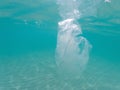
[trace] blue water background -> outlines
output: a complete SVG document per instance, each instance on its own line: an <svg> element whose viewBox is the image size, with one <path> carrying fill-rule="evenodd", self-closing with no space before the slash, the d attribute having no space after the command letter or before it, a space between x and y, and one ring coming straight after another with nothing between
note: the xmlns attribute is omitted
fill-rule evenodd
<svg viewBox="0 0 120 90"><path fill-rule="evenodd" d="M82 18L78 20L82 28L83 34L88 40L92 44L92 48L90 52L90 58L86 68L80 78L75 77L74 79L70 79L65 80L64 77L60 77L56 64L55 59L55 52L57 40L58 25L57 24L61 19L58 12L56 8L58 8L56 4L52 2L51 4L47 2L41 2L41 6L32 8L23 4L14 3L8 3L0 7L1 12L0 23L0 90L84 90L82 89L91 90L120 90L120 71L119 73L120 67L120 24L119 19L120 21L119 13L117 12L119 9L114 12L109 12L114 9L102 12L104 15L99 17L93 16L87 16ZM34 14L31 18L31 13L35 13L39 11L42 13ZM14 12L8 10L14 10L15 7L17 10ZM26 9L18 9L22 7L22 5ZM47 9L51 6L50 10ZM9 14L3 14L7 12ZM106 13L109 14L110 15L106 15ZM27 14L27 16L23 16ZM106 7L107 9L107 4Z"/></svg>

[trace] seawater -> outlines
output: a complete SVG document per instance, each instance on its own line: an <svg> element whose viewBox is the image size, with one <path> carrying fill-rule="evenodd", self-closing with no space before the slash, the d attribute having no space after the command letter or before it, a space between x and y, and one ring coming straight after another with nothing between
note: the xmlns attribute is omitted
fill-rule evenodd
<svg viewBox="0 0 120 90"><path fill-rule="evenodd" d="M64 77L60 72L56 63L56 59L55 57L57 44L58 26L58 22L61 21L61 17L57 14L54 15L53 18L49 15L53 11L56 13L59 13L59 11L52 10L47 12L45 10L43 15L46 19L41 22L36 23L37 20L30 20L30 18L26 19L22 18L15 18L15 17L24 15L26 11L28 18L30 13L35 13L36 8L31 10L31 8L25 11L21 11L12 13L12 15L8 16L3 15L0 19L0 90L120 90L120 71L119 73L120 65L120 26L119 19L120 21L118 10L115 6L115 1L110 3L106 3L100 6L100 8L105 7L104 8L104 13L101 9L99 10L100 14L98 16L94 12L97 10L93 9L95 11L90 13L89 11L90 15L86 14L87 13L83 10L84 6L78 9L82 9L84 13L83 17L77 20L82 30L82 35L89 41L92 46L89 55L89 59L85 67L84 72L83 70L77 78L74 74L72 78L67 74L69 78ZM8 7L15 8L16 3L10 4L12 5L7 4L0 7L2 13L7 12ZM37 9L43 12L44 8L48 8L43 6L44 7ZM49 5L45 1L44 5ZM17 5L22 8L22 4ZM57 5L52 3L54 7L54 4L58 9ZM106 9L113 7L115 9ZM86 9L90 11L91 7ZM87 1L85 5L87 7ZM89 2L88 7L89 7L90 3ZM49 18L52 18L50 21Z"/></svg>

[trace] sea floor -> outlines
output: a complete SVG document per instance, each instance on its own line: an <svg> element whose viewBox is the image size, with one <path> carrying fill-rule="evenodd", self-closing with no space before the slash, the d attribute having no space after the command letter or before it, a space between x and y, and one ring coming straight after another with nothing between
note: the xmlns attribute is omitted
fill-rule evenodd
<svg viewBox="0 0 120 90"><path fill-rule="evenodd" d="M95 56L91 56L86 68L81 74L80 77L77 77L67 78L61 75L56 65L55 61L54 52L46 51L44 52L40 52L29 54L22 56L11 56L1 57L0 60L0 90L120 90L120 76L119 69L120 67L118 63L114 63L108 61L110 60L104 60L104 58L97 57Z"/></svg>

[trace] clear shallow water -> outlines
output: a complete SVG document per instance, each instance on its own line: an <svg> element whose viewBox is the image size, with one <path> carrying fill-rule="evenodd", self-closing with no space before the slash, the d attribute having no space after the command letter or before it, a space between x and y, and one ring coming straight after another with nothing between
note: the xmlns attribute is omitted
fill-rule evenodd
<svg viewBox="0 0 120 90"><path fill-rule="evenodd" d="M60 19L60 18L55 9L48 12L44 11L47 7L43 6L43 9L39 9L38 10L47 12L41 15L45 16L36 20L36 16L32 16L29 14L38 9L34 9L32 12L28 5L27 7L27 17L21 17L26 15L23 11L20 4L21 11L21 15L20 13L12 15L12 12L7 16L2 15L3 11L1 11L0 26L0 89L3 90L120 90L120 75L119 71L120 67L120 32L119 13L112 13L115 11L119 11L114 6L118 4L112 4L119 1L114 2L110 5L115 9L110 12L109 9L104 8L106 11L102 11L97 17L91 16L84 17L78 20L81 25L83 33L83 36L87 38L90 42L92 44L92 48L90 54L90 58L85 70L79 77L74 77L70 78L60 74L60 72L58 71L55 59L55 52L57 40L57 32L58 28L57 23ZM1 10L5 10L4 12L8 13L6 7L10 5L11 8L11 4L7 5L5 4ZM56 18L52 18L48 13L55 16ZM48 1L47 1L42 5L47 5ZM108 12L112 14L104 14L108 11ZM57 14L54 15L52 11L53 11ZM106 7L111 6L106 4ZM56 7L54 4L52 2L53 6ZM18 15L21 18L17 18ZM20 1L16 3L21 3ZM104 4L100 6L101 8ZM19 12L19 9L16 10ZM15 5L17 4L13 4L13 6ZM26 2L21 2L24 3Z"/></svg>

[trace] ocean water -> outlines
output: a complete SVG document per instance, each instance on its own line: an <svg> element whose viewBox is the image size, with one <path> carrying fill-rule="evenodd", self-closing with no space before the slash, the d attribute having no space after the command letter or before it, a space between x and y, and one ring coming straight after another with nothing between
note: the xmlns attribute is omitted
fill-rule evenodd
<svg viewBox="0 0 120 90"><path fill-rule="evenodd" d="M0 2L0 90L120 90L120 11L119 0L65 0L46 0L42 1L38 0L29 0L23 1L17 0L11 1L13 0L5 0Z"/></svg>

